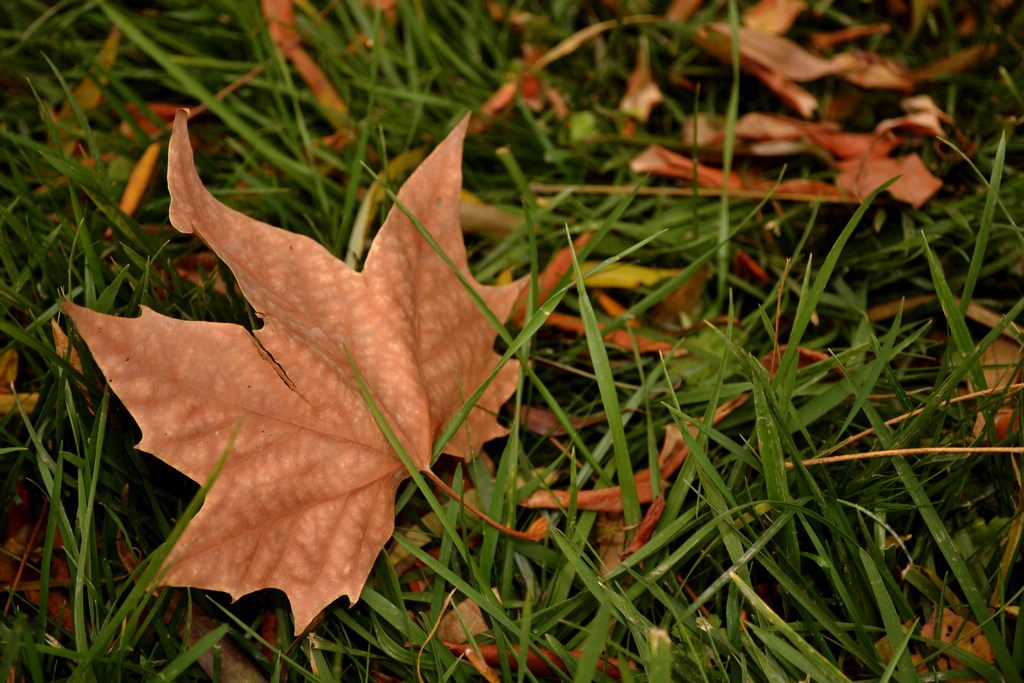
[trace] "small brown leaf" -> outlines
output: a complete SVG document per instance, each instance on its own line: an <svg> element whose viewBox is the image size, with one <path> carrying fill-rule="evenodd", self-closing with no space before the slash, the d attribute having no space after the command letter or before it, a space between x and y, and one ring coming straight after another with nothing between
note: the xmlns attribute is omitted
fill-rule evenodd
<svg viewBox="0 0 1024 683"><path fill-rule="evenodd" d="M489 627L485 620L478 604L467 598L453 605L453 607L442 616L436 635L440 640L456 643L464 643L469 642L470 638L477 636L488 631Z"/></svg>
<svg viewBox="0 0 1024 683"><path fill-rule="evenodd" d="M642 521L629 545L622 551L620 557L623 559L635 553L649 541L659 520L665 508L666 503L664 497L660 495L653 499L650 506L644 516Z"/></svg>
<svg viewBox="0 0 1024 683"><path fill-rule="evenodd" d="M630 161L630 169L636 173L647 173L672 177L688 181L697 180L698 184L707 187L720 187L727 186L731 189L741 189L745 186L739 174L732 172L728 177L719 169L696 162L688 158L670 151L658 145L650 145Z"/></svg>
<svg viewBox="0 0 1024 683"><path fill-rule="evenodd" d="M901 158L871 157L862 160L850 159L837 162L840 172L836 180L838 185L858 198L862 200L885 182L899 175L900 179L887 188L887 192L895 199L911 204L915 208L919 208L933 196L942 186L943 182L928 171L923 162L917 154L911 154Z"/></svg>
<svg viewBox="0 0 1024 683"><path fill-rule="evenodd" d="M672 0L665 14L665 19L672 21L685 21L698 11L703 4L703 0Z"/></svg>
<svg viewBox="0 0 1024 683"><path fill-rule="evenodd" d="M794 42L784 37L772 35L747 28L738 27L739 49L741 64L757 63L776 72L788 80L799 82L805 82L840 73L850 68L848 64L820 58L807 51ZM708 25L707 30L719 37L727 50L731 41L732 29L728 23L717 22Z"/></svg>
<svg viewBox="0 0 1024 683"><path fill-rule="evenodd" d="M890 33L891 25L884 23L871 24L854 26L830 32L817 32L810 35L810 43L816 50L824 50L842 43L873 35Z"/></svg>
<svg viewBox="0 0 1024 683"><path fill-rule="evenodd" d="M261 0L262 10L267 23L269 34L280 51L293 65L322 108L325 118L340 132L348 132L348 107L325 73L316 62L301 46L301 39L295 27L295 14L292 0Z"/></svg>
<svg viewBox="0 0 1024 683"><path fill-rule="evenodd" d="M743 13L742 20L744 26L750 29L764 33L778 35L782 35L788 32L796 20L806 9L808 4L803 0L761 0Z"/></svg>
<svg viewBox="0 0 1024 683"><path fill-rule="evenodd" d="M620 111L642 123L647 121L653 108L663 101L663 95L657 84L652 78L651 71L647 56L646 41L644 40L638 50L636 60L636 65L628 78L626 92L619 104Z"/></svg>
<svg viewBox="0 0 1024 683"><path fill-rule="evenodd" d="M566 430L552 411L541 407L523 405L521 415L521 424L528 430L534 433L546 436L560 436L566 434ZM592 415L579 417L575 416L568 416L568 420L571 427L578 430L588 426L606 421L606 417L602 412Z"/></svg>
<svg viewBox="0 0 1024 683"><path fill-rule="evenodd" d="M941 619L935 614L921 626L921 637L928 639L934 639L954 646L990 663L995 662L994 652L977 624L963 618L948 608L943 608ZM967 666L953 655L944 655L937 658L939 670L961 669ZM969 683L984 683L985 678L978 677L969 679L957 679L965 680ZM921 667L919 671L928 671L927 667Z"/></svg>
<svg viewBox="0 0 1024 683"><path fill-rule="evenodd" d="M832 63L841 68L839 72L843 78L859 87L867 89L879 89L909 92L914 89L914 79L911 72L901 64L873 53L862 51L841 53L833 58Z"/></svg>

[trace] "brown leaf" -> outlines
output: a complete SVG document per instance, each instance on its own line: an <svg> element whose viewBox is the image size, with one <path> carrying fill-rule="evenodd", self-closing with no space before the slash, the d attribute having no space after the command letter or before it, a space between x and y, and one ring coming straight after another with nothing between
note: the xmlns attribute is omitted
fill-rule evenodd
<svg viewBox="0 0 1024 683"><path fill-rule="evenodd" d="M824 50L839 44L863 37L880 34L888 34L891 30L891 25L884 23L877 23L864 25L853 26L830 32L822 32L812 33L809 37L811 45L818 50Z"/></svg>
<svg viewBox="0 0 1024 683"><path fill-rule="evenodd" d="M635 553L649 541L659 520L665 508L666 502L663 496L659 495L653 499L649 508L645 514L633 538L628 546L621 552L620 557L625 558Z"/></svg>
<svg viewBox="0 0 1024 683"><path fill-rule="evenodd" d="M802 347L797 347L797 365L798 369L802 369L814 364L828 360L832 357L829 354L819 351ZM760 359L761 364L773 377L776 373L782 356L789 345L784 344L779 346L777 350L773 350Z"/></svg>
<svg viewBox="0 0 1024 683"><path fill-rule="evenodd" d="M750 29L764 33L779 35L787 33L799 15L806 10L808 4L803 0L761 0L745 11L742 17L743 25Z"/></svg>
<svg viewBox="0 0 1024 683"><path fill-rule="evenodd" d="M665 14L665 19L671 21L685 21L698 11L703 4L703 0L672 0Z"/></svg>
<svg viewBox="0 0 1024 683"><path fill-rule="evenodd" d="M986 44L973 45L952 54L923 68L915 70L912 74L913 80L918 82L963 73L975 68L995 55L998 50L997 46L991 42Z"/></svg>
<svg viewBox="0 0 1024 683"><path fill-rule="evenodd" d="M18 406L27 414L33 412L39 397L37 393L20 393L15 391L14 384L17 378L18 354L16 350L12 348L0 355L0 415L13 411Z"/></svg>
<svg viewBox="0 0 1024 683"><path fill-rule="evenodd" d="M652 77L650 66L647 55L646 42L642 42L637 54L636 65L628 78L626 92L619 104L620 111L642 123L647 121L653 108L663 101L662 92Z"/></svg>
<svg viewBox="0 0 1024 683"><path fill-rule="evenodd" d="M226 591L235 597L270 586L285 591L293 608L296 633L304 630L324 607L343 594L356 601L375 559L394 528L394 494L408 472L377 425L360 390L356 373L417 469L429 469L433 442L499 360L492 348L495 332L451 269L396 205L371 246L363 272L355 272L311 239L256 221L221 204L204 188L195 169L183 109L176 118L170 144L168 177L171 223L181 232L195 234L220 256L264 325L254 332L232 324L176 320L143 308L141 317L128 319L99 314L67 302L65 306L113 389L138 422L143 436L139 445L198 482L205 482L235 435L220 477L169 557L164 583ZM409 178L397 196L500 320L507 316L524 283L495 287L477 284L470 275L458 220L462 144L468 121L466 117ZM501 370L444 450L467 460L482 442L506 433L493 416L517 383L517 366L513 361Z"/></svg>
<svg viewBox="0 0 1024 683"><path fill-rule="evenodd" d="M630 161L630 169L636 173L647 173L672 177L688 181L696 180L698 184L707 187L722 187L726 185L731 189L742 189L744 185L740 175L734 172L727 176L719 169L696 162L688 158L670 151L658 145L650 145Z"/></svg>
<svg viewBox="0 0 1024 683"><path fill-rule="evenodd" d="M692 323L691 316L695 315L700 306L702 297L708 280L711 274L710 266L705 266L679 285L676 289L669 293L651 310L650 315L652 322L664 328L687 326Z"/></svg>
<svg viewBox="0 0 1024 683"><path fill-rule="evenodd" d="M524 405L521 410L521 426L534 433L546 436L561 436L566 434L567 430L561 424L553 411L537 406ZM572 428L578 430L594 424L599 424L607 419L604 413L597 413L589 416L567 416L569 424Z"/></svg>
<svg viewBox="0 0 1024 683"><path fill-rule="evenodd" d="M618 485L608 488L578 491L576 492L551 490L536 491L519 503L522 507L533 508L554 509L568 507L574 495L577 508L581 510L590 510L613 513L622 511L621 489ZM674 474L682 465L690 451L678 428L674 424L666 425L664 442L659 455L659 468L662 479L666 479ZM640 503L648 503L653 501L652 474L650 469L645 469L636 473L634 478ZM714 427L748 400L749 394L744 393L726 401L719 405L712 417L711 423ZM695 424L689 427L690 436L696 436L698 428Z"/></svg>
<svg viewBox="0 0 1024 683"><path fill-rule="evenodd" d="M607 343L622 349L631 350L635 344L638 351L642 353L662 353L676 355L686 354L685 350L676 348L674 343L651 338L633 331L618 328L603 334L603 338ZM549 315L544 324L580 335L586 334L586 330L581 317L556 312ZM599 322L599 327L602 331L606 326Z"/></svg>
<svg viewBox="0 0 1024 683"><path fill-rule="evenodd" d="M921 637L928 639L935 639L970 653L989 663L995 663L994 652L977 624L961 617L948 608L944 608L940 619L936 613L921 626ZM939 670L961 669L966 668L965 664L952 655L943 654L937 660ZM985 678L974 678L970 679L957 679L982 683ZM929 669L923 666L918 669L923 672Z"/></svg>
<svg viewBox="0 0 1024 683"><path fill-rule="evenodd" d="M914 80L910 71L901 64L873 53L862 51L841 53L833 58L832 63L839 68L843 78L861 88L893 90L908 92L914 89Z"/></svg>
<svg viewBox="0 0 1024 683"><path fill-rule="evenodd" d="M806 118L811 116L818 106L817 100L794 81L811 80L835 71L828 61L813 56L788 39L739 27L740 42L739 51L741 69L760 80L788 106ZM714 23L702 28L695 33L693 39L696 44L723 63L732 64L731 29L728 24Z"/></svg>
<svg viewBox="0 0 1024 683"><path fill-rule="evenodd" d="M293 0L261 0L262 11L266 20L270 36L282 53L292 64L322 107L325 118L340 131L348 131L348 107L325 73L316 62L301 46L301 39L295 27L295 17Z"/></svg>
<svg viewBox="0 0 1024 683"><path fill-rule="evenodd" d="M930 199L943 185L942 181L930 173L916 153L901 158L879 157L870 157L862 160L852 159L844 160L837 163L840 171L836 179L838 185L858 198L862 200L878 187L895 176L902 176L886 190L894 199L911 204L914 208L918 208Z"/></svg>
<svg viewBox="0 0 1024 683"><path fill-rule="evenodd" d="M943 123L953 124L954 120L936 105L929 95L920 95L901 99L900 106L907 112L905 116L882 120L875 126L875 133L880 134L897 129L912 135L933 136L939 136L944 134Z"/></svg>
<svg viewBox="0 0 1024 683"><path fill-rule="evenodd" d="M981 361L987 388L1005 391L1008 386L1021 380L1021 365L1024 360L1024 350L1019 343L1000 337L987 347L982 355ZM1020 395L1007 396L1005 405L999 408L990 418L986 412L979 413L976 419L973 432L976 438L983 435L989 426L994 428L996 439L1001 440L1006 438L1011 428L1019 423ZM971 392L981 389L967 381Z"/></svg>
<svg viewBox="0 0 1024 683"><path fill-rule="evenodd" d="M466 643L472 638L486 632L489 628L478 604L470 599L466 598L460 602L454 604L453 608L443 615L438 626L437 637L444 641L455 643Z"/></svg>
<svg viewBox="0 0 1024 683"><path fill-rule="evenodd" d="M805 50L792 40L743 27L738 28L740 61L746 63L753 62L774 70L787 79L798 82L805 82L836 74L848 69L849 65L818 57ZM732 29L728 23L722 22L708 24L707 29L722 39L727 50L731 41Z"/></svg>

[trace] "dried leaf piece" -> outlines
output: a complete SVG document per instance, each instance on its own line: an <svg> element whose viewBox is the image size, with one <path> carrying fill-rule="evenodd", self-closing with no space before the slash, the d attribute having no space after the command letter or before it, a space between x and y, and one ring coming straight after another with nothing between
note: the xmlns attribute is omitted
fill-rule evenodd
<svg viewBox="0 0 1024 683"><path fill-rule="evenodd" d="M31 413L38 402L39 395L33 392L20 394L15 391L14 385L17 378L18 354L16 350L12 348L0 355L0 416L15 409L19 405L26 414Z"/></svg>
<svg viewBox="0 0 1024 683"><path fill-rule="evenodd" d="M478 604L471 599L467 598L454 604L452 608L443 615L438 626L437 637L444 641L455 643L466 643L473 637L477 636L487 631L489 627Z"/></svg>
<svg viewBox="0 0 1024 683"><path fill-rule="evenodd" d="M893 90L908 92L914 89L914 79L911 72L903 65L874 53L859 50L836 55L831 62L839 68L843 78L861 88Z"/></svg>
<svg viewBox="0 0 1024 683"><path fill-rule="evenodd" d="M989 663L995 662L994 652L977 624L963 618L948 608L944 608L940 619L936 613L921 626L921 637L929 639L936 639L972 654ZM937 661L939 670L963 669L968 666L952 655L941 655ZM987 679L986 678L958 679L982 683ZM925 665L918 669L923 673L929 669ZM915 663L921 659L920 654L913 657Z"/></svg>
<svg viewBox="0 0 1024 683"><path fill-rule="evenodd" d="M698 11L703 4L703 0L672 0L665 14L665 19L671 21L685 21Z"/></svg>
<svg viewBox="0 0 1024 683"><path fill-rule="evenodd" d="M759 79L787 105L805 117L811 117L818 105L816 98L793 82L799 80L809 80L831 72L826 61L815 57L787 39L740 27L740 68ZM693 40L697 45L723 63L730 64L732 60L731 41L731 28L728 24L718 23L703 27L694 34ZM794 62L791 70L795 77L786 73L783 69L787 62Z"/></svg>
<svg viewBox="0 0 1024 683"><path fill-rule="evenodd" d="M523 405L520 415L521 425L531 432L546 436L562 436L568 432L562 425L552 410L537 406ZM578 430L594 424L599 424L607 419L604 413L597 413L592 415L582 416L567 416L569 424L573 429Z"/></svg>
<svg viewBox="0 0 1024 683"><path fill-rule="evenodd" d="M649 508L645 514L633 538L628 546L621 553L619 557L623 559L635 553L649 541L665 508L666 502L663 496L659 495L653 499Z"/></svg>
<svg viewBox="0 0 1024 683"><path fill-rule="evenodd" d="M782 35L788 32L799 15L806 10L807 4L802 0L760 0L756 4L745 11L742 17L743 25L748 28L759 32L777 35Z"/></svg>
<svg viewBox="0 0 1024 683"><path fill-rule="evenodd" d="M607 512L622 512L621 488L617 486L612 487L572 492L563 490L537 491L520 502L521 506L529 508L567 508L575 495L577 509ZM659 467L661 477L666 480L680 468L688 455L689 450L678 428L674 424L666 425L663 445L659 455ZM652 474L650 469L645 469L636 473L634 478L640 503L648 503L653 501ZM714 427L748 400L749 394L744 393L726 401L719 405L712 417L711 423ZM689 431L694 438L698 431L697 425L690 425Z"/></svg>
<svg viewBox="0 0 1024 683"><path fill-rule="evenodd" d="M744 183L738 173L732 172L727 176L719 169L693 161L688 158L670 151L659 145L650 145L630 161L630 169L636 173L648 173L667 176L689 181L696 179L697 183L706 187L720 187L727 186L731 189L743 189Z"/></svg>
<svg viewBox="0 0 1024 683"><path fill-rule="evenodd" d="M685 349L677 349L674 343L651 338L635 332L619 328L603 334L603 339L609 344L622 349L632 350L635 344L637 350L641 353L659 353L670 354L674 356L683 355L687 353ZM585 336L586 330L581 318L576 316L556 312L549 315L544 324L566 331ZM599 328L603 331L606 325L599 322Z"/></svg>
<svg viewBox="0 0 1024 683"><path fill-rule="evenodd" d="M481 105L480 111L484 118L474 120L472 129L476 132L484 130L488 127L491 119L509 108L515 100L517 94L521 97L524 104L533 111L538 113L548 105L558 118L566 118L570 112L561 93L543 80L541 73L543 66L538 63L543 57L539 46L531 43L524 43L522 47L523 67L520 72L504 83Z"/></svg>
<svg viewBox="0 0 1024 683"><path fill-rule="evenodd" d="M841 43L851 41L863 37L879 34L888 34L891 30L891 25L884 23L876 23L864 25L853 26L830 32L822 32L812 33L809 37L811 45L818 50L825 50Z"/></svg>
<svg viewBox="0 0 1024 683"><path fill-rule="evenodd" d="M791 40L740 26L738 30L741 66L753 62L775 71L787 79L798 82L805 82L840 73L849 68L848 64L840 63L815 56ZM727 22L716 22L708 25L707 30L720 38L727 49L731 42L732 28Z"/></svg>
<svg viewBox="0 0 1024 683"><path fill-rule="evenodd" d="M130 216L134 215L141 203L143 195L149 184L160 153L160 144L154 142L149 145L133 168L119 202L119 207L125 214Z"/></svg>
<svg viewBox="0 0 1024 683"><path fill-rule="evenodd" d="M301 46L301 39L295 27L295 14L292 0L261 0L262 11L266 19L269 33L273 41L283 54L294 66L323 109L324 116L340 132L349 134L348 117L348 107L325 73L316 62Z"/></svg>
<svg viewBox="0 0 1024 683"><path fill-rule="evenodd" d="M1021 380L1021 365L1024 361L1024 350L1019 343L1000 337L984 350L981 360L987 388L1004 391L1012 384ZM990 417L985 412L979 413L975 421L973 432L976 437L983 435L990 425L994 428L996 439L1001 440L1006 438L1012 427L1019 428L1020 395L1007 396L1005 404ZM968 382L969 389L973 392L981 389Z"/></svg>
<svg viewBox="0 0 1024 683"><path fill-rule="evenodd" d="M942 123L954 124L954 120L937 106L929 95L919 95L901 100L900 105L907 114L901 117L881 120L875 127L875 133L879 135L895 129L914 135L933 136L939 136L944 134Z"/></svg>
<svg viewBox="0 0 1024 683"><path fill-rule="evenodd" d="M896 199L910 204L915 208L919 208L933 196L943 185L942 180L932 175L917 154L911 154L898 159L887 157L870 157L862 160L850 159L839 161L836 166L841 170L836 179L837 185L862 200L882 184L894 177L901 176L895 183L887 188L887 192Z"/></svg>
<svg viewBox="0 0 1024 683"><path fill-rule="evenodd" d="M657 83L653 80L648 57L646 40L642 38L637 54L635 67L628 77L626 92L619 104L619 110L640 123L645 123L648 119L653 108L663 101L663 95ZM632 134L635 128L634 122L626 122L633 125L626 129L626 134Z"/></svg>
<svg viewBox="0 0 1024 683"><path fill-rule="evenodd" d="M454 273L396 205L370 248L362 274L352 270L313 240L259 222L222 205L204 188L195 169L187 132L187 110L177 115L170 145L168 178L173 226L204 239L231 271L264 325L253 333L237 325L175 320L143 308L141 318L127 319L99 314L67 302L65 306L110 384L138 422L144 435L139 445L200 483L207 479L236 429L238 434L220 476L169 558L165 583L223 590L236 597L268 586L284 590L293 608L296 632L304 630L324 607L342 594L357 599L377 554L392 534L396 488L408 473L371 415L356 380L357 371L374 402L417 468L429 469L433 443L464 402L493 369L498 357L492 349L495 332ZM461 156L466 117L413 174L397 196L500 320L509 314L523 282L500 287L482 286L471 278L458 221ZM506 433L493 416L516 384L517 367L512 362L500 371L444 451L468 459L480 443Z"/></svg>
<svg viewBox="0 0 1024 683"><path fill-rule="evenodd" d="M975 68L995 55L998 50L997 44L989 43L973 45L952 54L912 73L913 80L917 82L927 81L942 77L963 73Z"/></svg>

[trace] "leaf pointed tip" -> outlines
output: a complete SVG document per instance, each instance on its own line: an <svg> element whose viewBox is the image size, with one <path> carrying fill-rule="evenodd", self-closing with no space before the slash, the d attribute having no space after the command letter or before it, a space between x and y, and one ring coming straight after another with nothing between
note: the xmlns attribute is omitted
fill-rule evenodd
<svg viewBox="0 0 1024 683"><path fill-rule="evenodd" d="M180 108L176 111L168 148L167 186L171 199L169 214L170 222L179 232L190 234L194 232L193 222L190 218L196 203L197 192L200 196L204 190L194 165L194 157L188 131L188 121L190 114L190 108Z"/></svg>

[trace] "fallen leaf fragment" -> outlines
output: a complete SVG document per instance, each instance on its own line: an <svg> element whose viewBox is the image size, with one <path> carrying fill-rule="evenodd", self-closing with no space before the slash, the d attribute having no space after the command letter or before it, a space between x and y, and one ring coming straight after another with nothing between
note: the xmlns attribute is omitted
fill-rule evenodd
<svg viewBox="0 0 1024 683"><path fill-rule="evenodd" d="M836 74L848 69L849 65L815 56L790 39L742 27L738 27L740 63L756 63L775 71L787 79L798 82L805 82ZM728 51L732 35L732 27L726 22L716 22L708 25L707 30L710 34L717 37Z"/></svg>
<svg viewBox="0 0 1024 683"><path fill-rule="evenodd" d="M161 145L154 142L149 145L133 168L119 203L119 208L127 215L131 216L135 214L141 202L144 193L149 184L160 153Z"/></svg>
<svg viewBox="0 0 1024 683"><path fill-rule="evenodd" d="M567 508L574 496L577 509L614 513L622 511L621 489L617 485L608 488L585 490L573 492L564 490L537 491L520 502L521 506L529 508L552 509ZM690 451L678 428L673 423L665 427L665 436L659 456L659 467L661 478L667 481L682 465ZM645 469L636 473L634 477L639 503L650 503L654 499L651 469ZM718 405L710 424L715 426L747 401L750 394L743 393ZM699 428L695 425L690 425L689 430L691 437L696 437Z"/></svg>
<svg viewBox="0 0 1024 683"><path fill-rule="evenodd" d="M649 541L659 520L665 508L666 503L664 497L660 495L653 499L650 506L645 514L630 543L620 554L620 558L625 558L635 553Z"/></svg>
<svg viewBox="0 0 1024 683"><path fill-rule="evenodd" d="M561 424L553 411L537 406L524 405L521 410L521 425L533 433L545 436L560 436L567 433L566 428ZM576 430L582 429L588 426L606 421L606 417L602 412L593 415L583 416L568 416L569 426Z"/></svg>
<svg viewBox="0 0 1024 683"><path fill-rule="evenodd" d="M1024 361L1024 350L1019 343L1000 337L987 347L980 358L987 388L999 391L1008 392L1008 387L1021 380L1021 366ZM980 412L975 421L973 432L976 438L983 435L989 427L993 427L996 439L1001 441L1009 435L1011 429L1019 426L1020 395L1007 396L1005 403L991 416L984 412ZM970 391L979 391L980 387L974 386L968 381Z"/></svg>
<svg viewBox="0 0 1024 683"><path fill-rule="evenodd" d="M703 0L672 0L665 14L665 19L672 21L686 21L701 8L703 4Z"/></svg>
<svg viewBox="0 0 1024 683"><path fill-rule="evenodd" d="M16 350L12 348L0 355L0 415L10 412L18 406L27 414L31 413L38 402L38 393L28 393L20 394L15 391L14 385L17 378L18 354Z"/></svg>
<svg viewBox="0 0 1024 683"><path fill-rule="evenodd" d="M649 316L654 324L664 328L677 328L690 326L701 305L701 300L711 273L711 268L706 266L699 269L695 274L684 281L674 290L666 295L650 312Z"/></svg>
<svg viewBox="0 0 1024 683"><path fill-rule="evenodd" d="M732 172L727 176L719 169L700 163L670 151L659 145L650 145L630 161L629 167L633 172L641 174L647 173L672 177L687 181L696 180L698 184L708 187L721 187L726 186L731 189L743 189L744 183L738 173Z"/></svg>
<svg viewBox="0 0 1024 683"><path fill-rule="evenodd" d="M473 120L473 132L480 132L488 127L490 119L510 108L518 95L530 110L538 113L549 105L558 118L566 118L570 112L561 93L556 89L546 83L541 74L542 68L538 63L542 56L539 46L526 42L522 46L523 61L524 65L519 73L500 85L498 89L480 106L480 111L484 118Z"/></svg>
<svg viewBox="0 0 1024 683"><path fill-rule="evenodd" d="M486 632L489 628L478 604L467 598L454 604L453 607L443 615L438 626L437 637L444 641L456 643L466 643L472 638Z"/></svg>
<svg viewBox="0 0 1024 683"><path fill-rule="evenodd" d="M639 353L662 353L675 355L686 354L685 349L677 349L675 343L656 339L628 330L618 328L602 334L603 339L608 343L621 349L632 350L635 345ZM585 325L580 317L556 312L549 315L544 324L566 331L581 335L586 335ZM603 331L607 325L599 322L599 328Z"/></svg>
<svg viewBox="0 0 1024 683"><path fill-rule="evenodd" d="M235 438L219 478L170 555L163 583L225 591L236 597L267 587L283 589L292 605L296 634L307 628L321 610L342 594L357 600L374 561L394 529L394 495L408 473L369 411L358 378L417 469L429 470L433 442L494 367L499 357L492 349L495 332L454 273L398 206L393 208L372 244L362 273L354 271L313 240L254 220L221 204L203 186L195 168L187 130L187 109L176 116L169 151L170 222L181 232L195 234L217 253L264 324L253 333L238 325L171 319L144 307L140 317L129 319L100 314L68 302L64 306L111 386L142 428L140 449L152 453L196 481L205 483L234 434ZM462 144L468 122L466 117L408 179L397 196L499 319L507 318L524 282L496 287L477 284L470 274L458 221ZM444 451L467 460L481 443L507 432L493 417L516 384L517 368L513 361L499 371Z"/></svg>
<svg viewBox="0 0 1024 683"><path fill-rule="evenodd" d="M979 625L963 618L948 608L944 608L940 619L937 613L921 626L921 637L938 640L967 652L989 663L995 662L995 656L990 644L982 634ZM942 670L964 669L968 666L951 654L941 654L937 660L937 669ZM980 677L959 680L982 683L987 679ZM915 663L920 662L923 658L919 653L911 656ZM931 669L927 664L919 667L919 672L926 672Z"/></svg>
<svg viewBox="0 0 1024 683"><path fill-rule="evenodd" d="M648 57L646 40L642 38L636 59L636 65L628 77L626 91L619 105L619 110L640 123L646 123L654 107L663 102L663 95L657 84L653 79ZM627 130L628 135L633 130Z"/></svg>
<svg viewBox="0 0 1024 683"><path fill-rule="evenodd" d="M882 89L909 92L913 90L915 82L911 71L901 64L871 52L857 50L836 55L831 62L839 68L839 74L846 80L864 89Z"/></svg>
<svg viewBox="0 0 1024 683"><path fill-rule="evenodd" d="M301 40L295 26L295 16L293 0L261 0L262 11L266 20L269 33L273 41L281 52L293 65L322 108L325 118L340 132L348 132L348 107L325 73L316 62L301 46Z"/></svg>
<svg viewBox="0 0 1024 683"><path fill-rule="evenodd" d="M806 9L808 4L803 0L761 0L743 13L742 19L743 25L747 28L764 33L779 35L787 33L797 19Z"/></svg>
<svg viewBox="0 0 1024 683"><path fill-rule="evenodd" d="M877 34L888 34L891 30L891 25L884 23L869 24L853 26L830 32L822 32L812 33L809 37L811 45L818 50L824 50L842 43Z"/></svg>
<svg viewBox="0 0 1024 683"><path fill-rule="evenodd" d="M797 347L797 365L798 369L802 369L811 365L831 359L831 356L826 353L819 351L802 347ZM760 359L761 365L769 372L770 376L774 376L777 371L781 356L783 356L788 345L784 344L779 346L777 350L773 350Z"/></svg>
<svg viewBox="0 0 1024 683"><path fill-rule="evenodd" d="M997 46L991 42L986 44L973 45L952 54L925 67L913 71L910 75L915 82L929 81L939 78L962 73L972 70L995 55L998 50Z"/></svg>
<svg viewBox="0 0 1024 683"><path fill-rule="evenodd" d="M853 159L838 161L837 166L840 170L835 181L841 188L862 200L885 182L899 175L900 179L887 188L887 192L896 199L910 204L915 208L919 208L933 196L942 187L943 182L929 171L919 156L915 153L900 158L880 157L871 157L863 160Z"/></svg>

